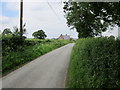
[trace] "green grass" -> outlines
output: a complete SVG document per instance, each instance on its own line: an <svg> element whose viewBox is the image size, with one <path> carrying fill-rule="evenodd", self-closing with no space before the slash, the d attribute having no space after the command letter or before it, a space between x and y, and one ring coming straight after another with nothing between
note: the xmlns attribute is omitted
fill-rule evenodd
<svg viewBox="0 0 120 90"><path fill-rule="evenodd" d="M46 40L32 39L34 40L30 39L30 40L28 39L24 42L28 42L26 44L28 45L24 45L18 48L21 48L15 51L11 51L7 49L6 51L6 48L4 52L3 50L2 65L2 73L4 74L11 71L12 70L13 70L22 65L30 61L31 61L36 58L48 52L53 50L54 49L58 48L66 44L70 43L70 41L62 40Z"/></svg>
<svg viewBox="0 0 120 90"><path fill-rule="evenodd" d="M73 49L72 53L71 60L68 73L67 86L69 88L120 88L120 41L112 38L89 38L85 39L81 39L77 41Z"/></svg>

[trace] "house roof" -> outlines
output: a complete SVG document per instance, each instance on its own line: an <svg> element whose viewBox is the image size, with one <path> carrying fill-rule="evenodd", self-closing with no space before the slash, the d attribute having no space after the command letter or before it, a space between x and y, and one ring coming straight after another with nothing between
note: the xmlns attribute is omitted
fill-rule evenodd
<svg viewBox="0 0 120 90"><path fill-rule="evenodd" d="M59 37L59 38L66 39L70 39L70 36L66 34L67 35L62 35L62 33Z"/></svg>

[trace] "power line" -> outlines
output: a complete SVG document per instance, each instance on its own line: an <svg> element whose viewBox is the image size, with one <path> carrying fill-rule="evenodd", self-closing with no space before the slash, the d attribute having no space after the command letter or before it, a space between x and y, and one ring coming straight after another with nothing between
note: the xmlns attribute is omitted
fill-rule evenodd
<svg viewBox="0 0 120 90"><path fill-rule="evenodd" d="M63 24L63 23L53 8L48 1L48 0L47 1L47 3L50 8L55 15L59 21ZM60 4L61 4L65 1L61 0ZM71 36L71 32L70 30L70 34ZM66 0L66 1L67 1L68 0ZM63 17L64 17L64 16L63 15ZM66 26L65 25L65 27L66 27Z"/></svg>
<svg viewBox="0 0 120 90"><path fill-rule="evenodd" d="M61 23L61 21L59 17L53 8L48 1L48 0L47 1L47 3L50 8L57 18Z"/></svg>

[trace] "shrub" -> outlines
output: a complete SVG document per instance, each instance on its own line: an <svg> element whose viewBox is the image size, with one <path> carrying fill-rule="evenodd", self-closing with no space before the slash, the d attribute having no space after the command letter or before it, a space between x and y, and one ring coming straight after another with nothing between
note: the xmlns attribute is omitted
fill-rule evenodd
<svg viewBox="0 0 120 90"><path fill-rule="evenodd" d="M19 37L21 36L17 36L7 35L5 36L4 34L2 37L2 44L3 50L9 50L14 51L20 48L21 50L20 45L21 47L24 43L24 40L26 39Z"/></svg>
<svg viewBox="0 0 120 90"><path fill-rule="evenodd" d="M74 46L71 58L71 61L68 76L68 80L67 87L72 88L120 88L120 52L120 41L112 38L88 38L86 39L81 39L77 41L75 46Z"/></svg>

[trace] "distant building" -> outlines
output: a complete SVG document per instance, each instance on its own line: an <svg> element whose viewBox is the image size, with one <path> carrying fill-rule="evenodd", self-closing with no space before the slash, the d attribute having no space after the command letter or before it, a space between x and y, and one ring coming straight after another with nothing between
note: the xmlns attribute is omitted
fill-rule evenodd
<svg viewBox="0 0 120 90"><path fill-rule="evenodd" d="M67 35L63 35L61 34L58 38L58 40L70 40L70 36L66 34Z"/></svg>

